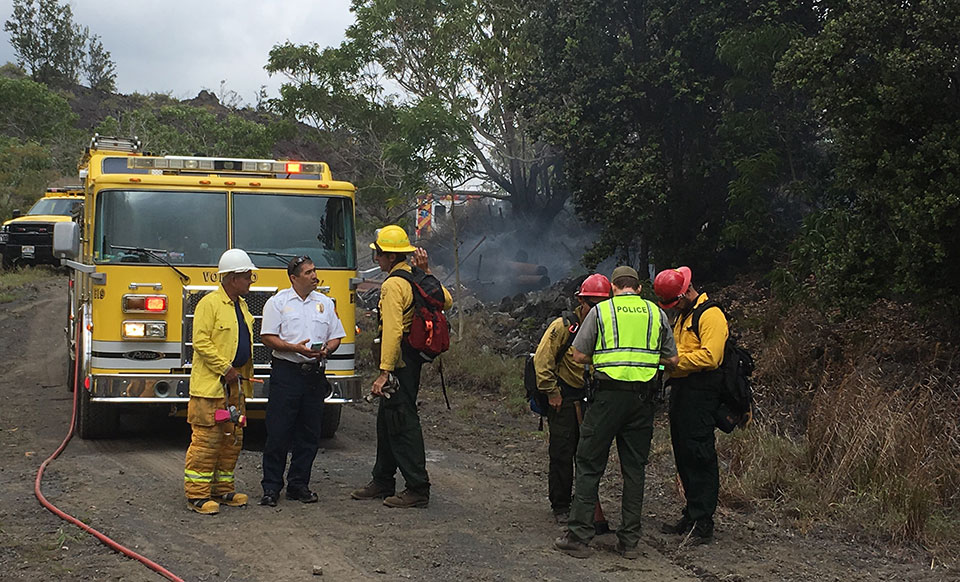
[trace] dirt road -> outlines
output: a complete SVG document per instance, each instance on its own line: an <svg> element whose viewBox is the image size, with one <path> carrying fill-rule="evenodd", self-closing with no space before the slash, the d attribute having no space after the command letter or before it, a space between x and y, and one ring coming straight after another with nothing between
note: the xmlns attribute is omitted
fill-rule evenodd
<svg viewBox="0 0 960 582"><path fill-rule="evenodd" d="M356 405L345 410L338 436L322 443L311 486L322 499L312 506L283 500L278 507L225 508L215 517L200 516L186 511L182 494L182 461L190 435L183 419L126 418L124 438L102 441L73 440L63 455L48 468L42 490L53 503L187 580L276 581L327 580L676 580L954 580L957 572L923 563L915 555L869 546L842 532L821 530L802 536L761 515L721 514L714 545L682 548L677 538L659 535L656 524L673 516L678 506L668 452L659 439L648 475L647 510L641 559L627 562L614 553L615 535L597 537L594 557L579 561L552 550L552 540L559 534L546 503L546 446L532 419L513 419L489 403L489 415L460 415L446 411L436 394L425 394L422 408L433 493L428 510L391 510L375 502L351 501L349 490L368 481L375 448L373 407ZM49 280L19 301L0 308L0 580L162 580L159 575L120 555L42 508L32 493L37 467L62 441L70 417L71 396L65 388L65 358L62 325L66 306L62 280ZM238 490L258 495L263 431L255 425L248 431L237 470ZM611 522L616 525L619 478L612 462L612 474L602 488ZM453 398L469 398L467 387L452 387Z"/></svg>

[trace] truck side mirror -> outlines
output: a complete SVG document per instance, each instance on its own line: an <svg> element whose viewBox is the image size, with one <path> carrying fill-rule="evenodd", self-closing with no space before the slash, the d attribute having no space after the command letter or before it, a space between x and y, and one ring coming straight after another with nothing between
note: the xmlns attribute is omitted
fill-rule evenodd
<svg viewBox="0 0 960 582"><path fill-rule="evenodd" d="M23 215L22 214L21 210L17 209L14 209L12 212L12 218L18 218Z"/></svg>
<svg viewBox="0 0 960 582"><path fill-rule="evenodd" d="M75 259L79 256L80 248L80 236L79 223L72 222L59 222L54 224L53 241L53 253L56 258Z"/></svg>

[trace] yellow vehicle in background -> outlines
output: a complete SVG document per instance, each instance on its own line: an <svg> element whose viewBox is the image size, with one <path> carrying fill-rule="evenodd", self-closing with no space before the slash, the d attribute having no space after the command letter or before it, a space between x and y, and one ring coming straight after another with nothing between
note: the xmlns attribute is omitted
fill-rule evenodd
<svg viewBox="0 0 960 582"><path fill-rule="evenodd" d="M80 186L71 188L47 188L44 197L37 201L24 216L14 209L13 218L0 225L0 251L3 267L8 268L19 265L29 265L44 264L59 265L60 261L52 255L52 242L54 225L59 222L69 222L80 214L83 201L83 190Z"/></svg>
<svg viewBox="0 0 960 582"><path fill-rule="evenodd" d="M201 296L218 287L217 261L226 248L245 249L259 268L246 300L254 317L254 375L265 383L254 385L255 395L247 404L254 412L265 405L269 387L270 350L261 343L259 333L264 302L278 290L290 286L285 266L292 257L307 255L314 261L320 281L318 290L333 299L347 335L336 352L327 360L326 371L333 388L324 408L323 437L331 437L339 425L342 403L360 399L360 380L354 373L356 258L354 223L354 185L334 180L326 163L205 157L155 156L143 153L137 140L95 136L81 163L80 174L85 186L83 212L77 221L56 226L53 251L71 269L69 322L67 332L70 355L70 384L80 388L77 430L82 438L106 437L117 433L120 412L138 407L156 407L182 415L188 402L193 312Z"/></svg>

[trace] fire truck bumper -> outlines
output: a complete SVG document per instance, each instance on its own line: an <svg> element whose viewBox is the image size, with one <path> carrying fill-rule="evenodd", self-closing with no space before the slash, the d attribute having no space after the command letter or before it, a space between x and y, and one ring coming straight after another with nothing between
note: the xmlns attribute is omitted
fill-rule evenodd
<svg viewBox="0 0 960 582"><path fill-rule="evenodd" d="M108 402L120 404L166 404L187 403L189 399L189 374L156 375L144 374L92 374L91 379L91 400L95 402ZM327 376L333 390L326 399L325 403L338 404L347 403L361 400L363 395L361 377L354 375L349 376ZM269 394L269 375L254 374L256 378L263 380L263 384L253 383L254 396L246 401L252 405L265 405Z"/></svg>

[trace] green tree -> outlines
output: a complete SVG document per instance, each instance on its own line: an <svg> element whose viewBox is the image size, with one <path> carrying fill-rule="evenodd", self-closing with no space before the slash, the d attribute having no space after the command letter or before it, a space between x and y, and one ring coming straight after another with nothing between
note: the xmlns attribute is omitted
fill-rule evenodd
<svg viewBox="0 0 960 582"><path fill-rule="evenodd" d="M0 222L9 217L14 209L26 210L42 195L47 185L57 176L50 150L34 142L22 142L16 139L0 136Z"/></svg>
<svg viewBox="0 0 960 582"><path fill-rule="evenodd" d="M784 257L784 242L796 237L803 214L808 213L812 193L823 189L826 161L818 145L818 126L807 101L795 92L774 82L776 67L793 40L813 33L819 25L812 10L796 10L783 14L781 5L767 7L762 18L752 18L741 25L724 31L719 38L717 54L719 62L733 72L724 85L722 115L718 129L725 164L733 169L734 175L727 189L727 206L724 214L720 241L725 257L738 265L759 270L768 270L775 260Z"/></svg>
<svg viewBox="0 0 960 582"><path fill-rule="evenodd" d="M99 35L92 35L89 40L84 70L90 88L105 92L114 92L116 88L116 80L115 65L111 59L111 53L104 48Z"/></svg>
<svg viewBox="0 0 960 582"><path fill-rule="evenodd" d="M775 136L772 103L752 102L735 85L737 76L760 75L760 68L770 69L783 45L773 45L768 59L748 69L740 55L727 54L728 64L717 54L725 33L729 52L734 44L727 31L741 31L740 45L746 43L748 31L809 18L810 2L797 1L774 5L757 1L710 3L689 0L615 1L576 0L547 4L524 0L526 44L533 52L516 99L538 127L545 140L562 146L577 206L583 216L597 222L603 231L586 259L591 265L611 254L644 265L651 258L662 264L680 262L694 264L702 274L724 270L730 263L720 252L745 242L753 247L739 253L750 255L769 242L745 238L727 219L761 225L773 209L760 209L756 218L742 216L751 195L769 199L782 184L787 146L772 147L760 139L736 152L728 150L730 137L746 125L734 119L738 112L744 121L758 110L768 119L760 119L764 132ZM717 131L726 124L727 134Z"/></svg>
<svg viewBox="0 0 960 582"><path fill-rule="evenodd" d="M399 132L402 116L435 111L438 103L458 127L456 135L471 137L446 144L459 149L443 157L462 161L461 173L494 184L521 214L555 214L568 195L561 178L558 150L531 139L524 120L507 102L512 64L526 55L516 43L516 15L506 12L511 3L479 0L452 0L438 3L426 0L353 0L356 22L346 31L346 40L337 48L321 50L315 45L277 45L271 52L267 70L286 75L290 81L281 90L280 110L310 121L315 126L356 145L363 195L373 190L390 204L406 204L411 192L404 187L423 178L411 177L385 155L388 150L409 141L409 137Z"/></svg>
<svg viewBox="0 0 960 582"><path fill-rule="evenodd" d="M822 297L852 308L884 295L927 301L936 297L948 297L957 308L960 289L960 121L960 35L960 3L936 1L855 0L828 2L821 33L796 43L781 65L780 78L808 95L824 127L823 145L835 163L832 184L815 199L818 211L805 221L804 236L796 248L794 267L797 279L815 280Z"/></svg>
<svg viewBox="0 0 960 582"><path fill-rule="evenodd" d="M0 77L0 134L22 141L31 140L42 143L57 141L73 131L73 126L77 119L66 100L42 84L26 79L13 79Z"/></svg>
<svg viewBox="0 0 960 582"><path fill-rule="evenodd" d="M10 19L5 22L4 28L10 35L10 42L14 49L18 64L26 68L34 80L50 85L65 86L77 82L84 57L88 33L86 29L74 24L70 4L62 4L57 0L13 0L13 10Z"/></svg>

